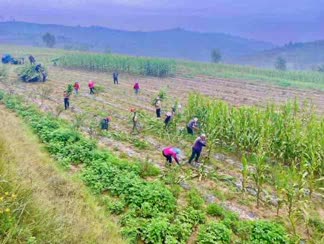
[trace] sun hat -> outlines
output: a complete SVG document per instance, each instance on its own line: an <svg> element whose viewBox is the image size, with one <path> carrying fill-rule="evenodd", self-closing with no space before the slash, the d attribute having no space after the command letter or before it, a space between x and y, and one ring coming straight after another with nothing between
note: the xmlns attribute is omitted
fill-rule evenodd
<svg viewBox="0 0 324 244"><path fill-rule="evenodd" d="M180 154L181 152L182 151L178 148L173 149L175 150L176 154Z"/></svg>

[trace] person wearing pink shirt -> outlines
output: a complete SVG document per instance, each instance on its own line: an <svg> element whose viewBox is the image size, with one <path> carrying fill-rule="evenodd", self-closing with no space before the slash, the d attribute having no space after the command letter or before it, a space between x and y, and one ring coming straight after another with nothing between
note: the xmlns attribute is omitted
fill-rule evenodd
<svg viewBox="0 0 324 244"><path fill-rule="evenodd" d="M172 162L172 159L174 159L179 166L180 164L179 165L179 160L178 156L181 152L181 150L177 148L173 147L168 147L162 150L162 154L166 159L169 164L173 163Z"/></svg>
<svg viewBox="0 0 324 244"><path fill-rule="evenodd" d="M90 90L90 94L94 94L94 91L95 85L94 81L90 80L88 84L88 86Z"/></svg>

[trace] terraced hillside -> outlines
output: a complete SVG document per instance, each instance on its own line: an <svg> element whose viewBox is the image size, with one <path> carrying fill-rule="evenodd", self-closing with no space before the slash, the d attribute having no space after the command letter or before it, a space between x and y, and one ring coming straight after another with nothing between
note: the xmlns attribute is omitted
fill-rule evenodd
<svg viewBox="0 0 324 244"><path fill-rule="evenodd" d="M301 101L312 100L316 108L316 114L321 115L324 110L324 97L322 91L310 89L305 90L275 86L265 82L248 81L243 77L249 73L248 69L241 77L224 79L225 73L220 72L217 79L217 73L202 75L203 71L192 70L192 67L179 64L176 76L159 78L120 73L120 85L113 85L111 72L100 72L52 66L49 61L59 55L53 51L41 50L37 51L37 59L48 65L49 81L45 83L24 83L18 80L15 72L16 66L8 66L8 77L2 80L0 88L13 96L21 96L28 105L34 104L40 110L63 120L65 129L71 127L83 136L97 141L101 150L107 149L116 157L129 163L138 162L142 165L141 178L146 182L154 182L166 187L177 201L177 211L170 210L175 217L145 214L145 207L135 208L136 214L132 212L132 208L120 207L128 204L130 200L118 192L119 200L108 198L114 205L109 205L110 211L117 213L122 212L125 216L120 219L137 219L139 226L130 221L122 222L123 233L130 239L138 238L133 231L148 243L179 243L175 241L210 243L205 238L214 222L220 224L213 228L231 236L231 242L253 241L255 228L262 228L264 219L282 222L294 240L301 238L315 242L323 239L321 231L323 220L322 198L317 187L307 211L309 215L307 222L299 210L299 217L285 214L289 209L289 204L283 202L278 209L279 200L276 196L276 190L270 179L265 179L263 186L265 192L261 192L261 204L256 208L257 188L253 177L256 166L251 163L249 179L244 178L244 167L241 162L242 151L218 145L214 148L211 155L203 154L204 165L198 170L186 165L179 167L166 167L161 152L164 147L171 145L179 147L184 151L183 163L190 154L192 141L196 138L186 135L182 130L190 117L186 109L174 119L172 126L168 131L164 129L163 122L154 118L154 108L151 104L152 99L156 97L161 89L167 91L167 99L161 103L163 112L170 111L173 104L178 100L185 109L190 92L198 92L207 96L223 100L237 107L248 105L264 106L270 101L281 105L288 100L297 98ZM182 217L187 214L181 211L191 206L200 213L207 211L207 218L199 218L195 221L190 220L190 232L181 238L167 227L170 224L176 228L178 222L184 225ZM70 96L71 110L63 111L63 93L67 85L79 80L81 87L80 94ZM88 170L94 162L84 163L69 161L65 162L69 171L77 176ZM140 112L141 134L131 135L131 117L130 108L137 108ZM104 116L112 116L111 126L108 132L98 131L98 125ZM91 78L101 88L98 94L90 95L86 85ZM140 95L135 95L132 88L135 81L139 81L141 88ZM22 48L15 51L20 54L29 53L28 49ZM252 221L251 230L242 228L248 221ZM104 196L114 190L99 189ZM230 242L225 234L223 243ZM243 192L242 186L244 179L246 187ZM285 236L282 241L277 243L285 243ZM279 208L281 214L276 214ZM272 77L268 77L272 84ZM123 202L117 202L124 198Z"/></svg>

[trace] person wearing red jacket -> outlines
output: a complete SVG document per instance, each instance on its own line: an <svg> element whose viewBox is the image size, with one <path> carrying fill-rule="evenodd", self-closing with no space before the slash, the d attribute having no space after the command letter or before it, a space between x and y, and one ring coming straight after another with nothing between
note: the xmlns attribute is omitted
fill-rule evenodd
<svg viewBox="0 0 324 244"><path fill-rule="evenodd" d="M74 87L75 94L78 95L80 87L80 86L79 82L75 82Z"/></svg>
<svg viewBox="0 0 324 244"><path fill-rule="evenodd" d="M173 147L168 147L162 150L162 154L166 159L169 164L173 163L172 162L172 159L174 159L178 165L180 165L178 156L181 152L181 150L177 148Z"/></svg>
<svg viewBox="0 0 324 244"><path fill-rule="evenodd" d="M94 94L94 91L95 85L94 81L90 80L88 84L88 86L90 90L90 94Z"/></svg>
<svg viewBox="0 0 324 244"><path fill-rule="evenodd" d="M134 85L133 89L134 89L136 95L138 95L140 88L139 84L137 81Z"/></svg>

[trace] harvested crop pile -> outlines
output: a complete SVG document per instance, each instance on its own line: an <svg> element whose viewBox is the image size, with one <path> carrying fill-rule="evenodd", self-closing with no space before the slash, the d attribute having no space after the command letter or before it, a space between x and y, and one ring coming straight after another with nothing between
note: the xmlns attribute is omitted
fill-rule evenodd
<svg viewBox="0 0 324 244"><path fill-rule="evenodd" d="M22 80L25 82L34 82L41 81L45 82L47 77L47 73L44 67L39 64L35 65L27 65L20 69L19 70L18 74L21 80Z"/></svg>

